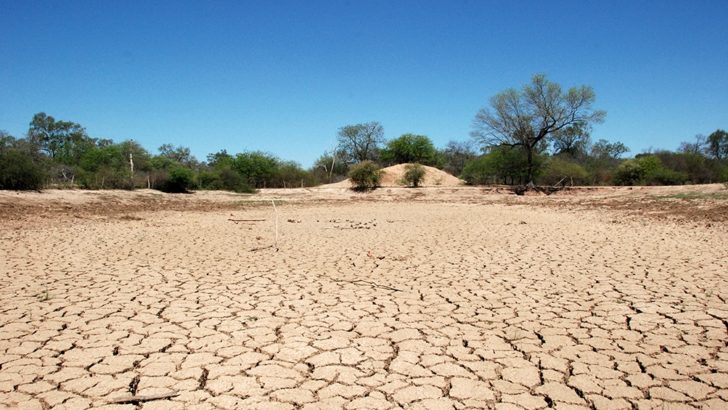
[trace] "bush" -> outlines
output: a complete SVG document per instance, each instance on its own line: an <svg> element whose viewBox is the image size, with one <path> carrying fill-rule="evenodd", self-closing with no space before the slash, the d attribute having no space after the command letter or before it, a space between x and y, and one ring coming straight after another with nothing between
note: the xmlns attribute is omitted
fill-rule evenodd
<svg viewBox="0 0 728 410"><path fill-rule="evenodd" d="M166 179L160 185L160 190L164 192L173 193L188 193L194 182L194 174L192 170L180 165L175 165L170 169Z"/></svg>
<svg viewBox="0 0 728 410"><path fill-rule="evenodd" d="M687 174L662 167L656 169L646 176L646 180L645 182L649 185L679 185L684 184L689 180Z"/></svg>
<svg viewBox="0 0 728 410"><path fill-rule="evenodd" d="M486 155L482 157L473 159L465 163L462 173L460 176L468 185L484 185L488 183L492 183L495 179L494 175L495 171L492 162Z"/></svg>
<svg viewBox="0 0 728 410"><path fill-rule="evenodd" d="M224 168L219 171L220 190L222 189L240 193L251 193L255 191L242 177L242 176L235 171L229 168Z"/></svg>
<svg viewBox="0 0 728 410"><path fill-rule="evenodd" d="M417 163L413 164L407 164L405 167L405 172L403 178L406 183L411 186L416 188L424 178L426 173L425 168L421 165Z"/></svg>
<svg viewBox="0 0 728 410"><path fill-rule="evenodd" d="M493 147L490 152L480 157L466 163L461 176L468 184L475 185L479 185L493 183L500 183L513 185L526 183L527 175L527 163L526 152L519 147L514 148L508 147ZM544 158L540 155L533 155L534 177L537 177L540 173Z"/></svg>
<svg viewBox="0 0 728 410"><path fill-rule="evenodd" d="M637 160L630 159L623 162L617 169L614 176L614 182L618 185L637 185L641 183L644 177L645 172L644 171Z"/></svg>
<svg viewBox="0 0 728 410"><path fill-rule="evenodd" d="M5 151L0 151L0 189L15 190L38 190L42 188L46 175L43 167L35 162L29 153L13 149Z"/></svg>
<svg viewBox="0 0 728 410"><path fill-rule="evenodd" d="M542 183L549 185L555 185L559 183L573 183L578 185L582 185L586 183L589 177L588 172L580 165L574 162L558 157L552 157L547 163L540 179Z"/></svg>
<svg viewBox="0 0 728 410"><path fill-rule="evenodd" d="M316 185L313 174L303 169L298 163L291 161L279 161L274 177L271 182L270 187L287 188L310 186Z"/></svg>
<svg viewBox="0 0 728 410"><path fill-rule="evenodd" d="M659 157L652 155L643 155L630 160L624 161L617 169L614 180L617 185L676 185L685 183L688 179L687 174L669 169L664 167Z"/></svg>
<svg viewBox="0 0 728 410"><path fill-rule="evenodd" d="M255 191L243 178L241 175L234 170L228 167L223 167L216 170L203 172L200 176L200 183L204 189L215 190L224 190L242 193L251 193Z"/></svg>
<svg viewBox="0 0 728 410"><path fill-rule="evenodd" d="M380 183L382 172L380 168L376 163L367 160L353 166L348 174L355 189L360 190L367 190L376 188Z"/></svg>
<svg viewBox="0 0 728 410"><path fill-rule="evenodd" d="M280 165L280 160L271 154L257 151L253 152L248 152L238 153L232 161L232 168L244 179L247 184L257 188L264 188L275 187L274 181Z"/></svg>

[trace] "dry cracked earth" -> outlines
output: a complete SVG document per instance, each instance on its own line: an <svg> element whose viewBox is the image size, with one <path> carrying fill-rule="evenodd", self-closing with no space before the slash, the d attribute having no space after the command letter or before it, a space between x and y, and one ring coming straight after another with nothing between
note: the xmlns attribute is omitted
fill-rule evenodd
<svg viewBox="0 0 728 410"><path fill-rule="evenodd" d="M594 408L599 409L728 408L728 233L724 230L626 218L614 211L573 211L523 206L422 203L359 203L279 206L278 250L271 246L276 238L271 208L245 208L232 211L142 212L122 218L82 219L21 224L3 223L0 234L0 404L10 408L143 408L337 409ZM263 219L234 222L229 219Z"/></svg>

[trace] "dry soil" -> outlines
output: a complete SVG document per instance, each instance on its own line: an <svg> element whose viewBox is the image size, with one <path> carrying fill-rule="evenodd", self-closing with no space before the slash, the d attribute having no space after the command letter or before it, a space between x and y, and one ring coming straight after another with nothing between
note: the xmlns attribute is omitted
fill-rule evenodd
<svg viewBox="0 0 728 410"><path fill-rule="evenodd" d="M257 408L268 409L323 408L371 409L558 408L728 408L728 230L725 223L725 188L717 186L662 189L581 189L544 197L517 197L497 188L388 189L360 195L343 189L272 190L253 195L206 193L173 196L151 192L88 192L0 193L0 408ZM277 199L278 238L276 243L276 217L268 200Z"/></svg>

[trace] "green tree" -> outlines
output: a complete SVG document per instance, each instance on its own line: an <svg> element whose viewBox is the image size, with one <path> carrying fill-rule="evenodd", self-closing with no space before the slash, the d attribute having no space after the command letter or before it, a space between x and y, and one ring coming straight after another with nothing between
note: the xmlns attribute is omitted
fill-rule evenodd
<svg viewBox="0 0 728 410"><path fill-rule="evenodd" d="M620 185L675 185L685 183L688 177L683 173L668 169L664 167L659 157L653 154L640 154L633 159L627 160L620 164L615 175L615 182Z"/></svg>
<svg viewBox="0 0 728 410"><path fill-rule="evenodd" d="M185 192L192 187L192 185L181 187L187 174L192 174L191 185L196 182L195 174L201 172L201 165L187 147L175 146L171 144L164 144L158 148L159 154L152 157L149 161L149 166L150 170L148 174L149 181L152 188L170 192ZM177 170L174 177L177 178L177 182L170 182L173 170ZM177 169L181 167L188 169L189 173Z"/></svg>
<svg viewBox="0 0 728 410"><path fill-rule="evenodd" d="M181 164L189 168L194 168L199 164L197 160L191 153L190 148L181 146L176 146L172 144L164 144L158 148L160 156L167 158L174 162Z"/></svg>
<svg viewBox="0 0 728 410"><path fill-rule="evenodd" d="M276 171L272 186L279 187L288 188L304 186L310 186L314 185L314 180L311 174L305 170L297 163L293 161L284 161L278 160Z"/></svg>
<svg viewBox="0 0 728 410"><path fill-rule="evenodd" d="M630 149L621 142L610 142L604 139L600 139L590 147L590 156L596 158L610 160L617 160L624 154L630 152Z"/></svg>
<svg viewBox="0 0 728 410"><path fill-rule="evenodd" d="M168 177L160 187L160 190L171 193L188 193L194 184L194 172L190 169L180 164L176 163L170 168Z"/></svg>
<svg viewBox="0 0 728 410"><path fill-rule="evenodd" d="M587 131L593 123L601 122L605 116L604 112L591 108L596 97L592 88L585 86L571 88L564 93L559 84L551 82L543 75L535 75L529 85L524 86L522 90L508 89L494 96L490 102L490 108L483 108L476 115L473 125L472 137L486 147L502 145L514 147L522 147L527 157L527 182L532 185L536 173L535 156L540 152L539 148L550 141L556 133L565 133L568 128L576 128Z"/></svg>
<svg viewBox="0 0 728 410"><path fill-rule="evenodd" d="M686 182L697 184L716 182L720 180L720 167L717 160L707 158L702 153L690 152L682 152L658 151L653 154L659 158L663 166L667 169L682 175L686 176Z"/></svg>
<svg viewBox="0 0 728 410"><path fill-rule="evenodd" d="M337 152L338 156L348 163L356 163L371 160L376 160L378 156L379 145L383 142L384 134L384 130L381 124L377 122L370 122L345 126L339 129L337 136L338 147Z"/></svg>
<svg viewBox="0 0 728 410"><path fill-rule="evenodd" d="M494 183L496 179L496 171L492 159L487 156L489 155L483 155L483 156L467 161L460 176L468 185L482 185Z"/></svg>
<svg viewBox="0 0 728 410"><path fill-rule="evenodd" d="M76 163L84 150L89 148L94 145L87 135L85 129L80 125L76 123L68 121L58 121L53 117L42 112L34 115L30 123L28 133L29 141L37 146L51 158L61 163L69 164Z"/></svg>
<svg viewBox="0 0 728 410"><path fill-rule="evenodd" d="M491 148L487 154L466 163L461 178L465 180L468 184L476 185L493 183L514 184L522 184L528 180L528 159L525 151L518 147L500 146L496 146ZM534 167L536 170L534 175L538 176L539 170L543 160L542 155L536 155L532 157Z"/></svg>
<svg viewBox="0 0 728 410"><path fill-rule="evenodd" d="M274 179L277 175L279 160L273 155L258 151L248 152L238 153L235 157L232 166L243 178L250 186L257 188L264 188L274 186Z"/></svg>
<svg viewBox="0 0 728 410"><path fill-rule="evenodd" d="M129 140L118 143L106 144L89 149L79 161L80 176L77 181L82 187L92 189L103 189L107 188L118 189L134 189L137 185L142 186L146 185L146 178L151 170L153 162L145 149L135 141ZM130 153L134 164L134 175L132 171L130 161Z"/></svg>
<svg viewBox="0 0 728 410"><path fill-rule="evenodd" d="M33 146L25 141L16 139L4 131L0 131L0 189L17 190L38 190L42 188L45 182L47 175L43 158L39 157L34 150Z"/></svg>
<svg viewBox="0 0 728 410"><path fill-rule="evenodd" d="M207 155L207 169L200 173L200 184L204 189L225 190L242 193L254 192L253 188L243 176L234 168L235 158L224 149L216 153Z"/></svg>
<svg viewBox="0 0 728 410"><path fill-rule="evenodd" d="M708 146L708 150L711 156L719 160L723 160L728 159L728 132L721 129L718 129L707 137Z"/></svg>
<svg viewBox="0 0 728 410"><path fill-rule="evenodd" d="M381 151L381 160L386 164L418 163L432 166L436 166L438 161L438 154L431 140L426 135L404 134L398 138L388 141L385 148Z"/></svg>
<svg viewBox="0 0 728 410"><path fill-rule="evenodd" d="M553 149L554 155L567 156L574 159L583 159L588 154L589 138L589 132L578 125L567 127L557 132L554 132L552 140Z"/></svg>
<svg viewBox="0 0 728 410"><path fill-rule="evenodd" d="M12 149L4 152L0 152L0 189L19 190L38 190L42 188L46 174L42 166L34 161L33 157L29 153L20 150Z"/></svg>
<svg viewBox="0 0 728 410"><path fill-rule="evenodd" d="M224 150L224 149L216 153L209 154L207 157L207 164L211 167L215 168L224 167L231 167L234 162L234 157L226 152L228 151Z"/></svg>
<svg viewBox="0 0 728 410"><path fill-rule="evenodd" d="M614 174L621 161L620 157L631 150L621 142L610 142L604 139L600 139L589 147L589 153L584 163L585 168L589 174L589 183L598 185L601 184L609 184L613 183Z"/></svg>

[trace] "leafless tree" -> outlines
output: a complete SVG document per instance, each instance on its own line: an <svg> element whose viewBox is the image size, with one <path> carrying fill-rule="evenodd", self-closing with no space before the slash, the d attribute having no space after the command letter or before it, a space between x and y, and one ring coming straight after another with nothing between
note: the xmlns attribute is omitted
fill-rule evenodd
<svg viewBox="0 0 728 410"><path fill-rule="evenodd" d="M383 142L384 136L384 131L382 125L377 122L369 122L365 123L345 126L339 129L337 137L339 156L351 163L356 163L368 160L376 160L379 145Z"/></svg>

